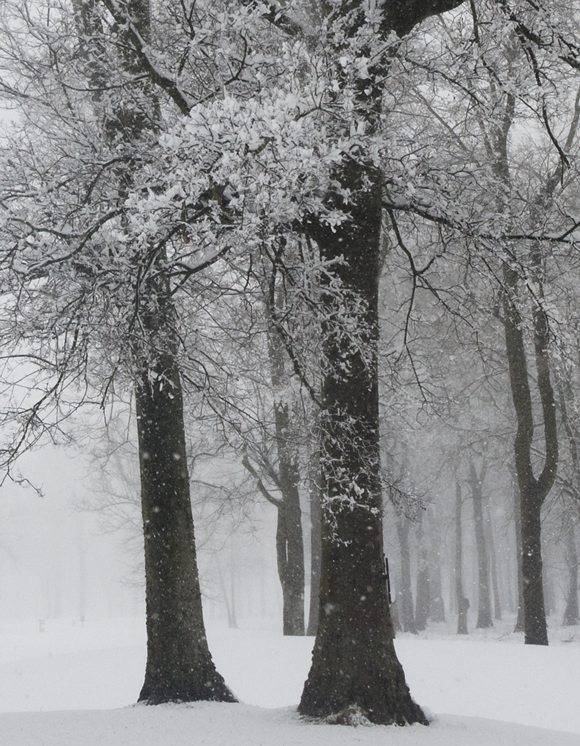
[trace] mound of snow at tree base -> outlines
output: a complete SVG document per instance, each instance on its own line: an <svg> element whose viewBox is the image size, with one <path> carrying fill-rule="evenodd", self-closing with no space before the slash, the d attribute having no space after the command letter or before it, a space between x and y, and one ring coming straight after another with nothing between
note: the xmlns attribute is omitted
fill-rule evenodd
<svg viewBox="0 0 580 746"><path fill-rule="evenodd" d="M302 721L293 709L271 710L248 706L211 703L151 707L137 706L119 710L34 713L12 713L0 715L0 741L10 746L176 746L191 744L199 746L344 746L355 743L361 746L481 746L580 746L580 735L560 733L519 725L475 718L443 716L428 727L420 726L405 727L387 726L353 727L312 724Z"/></svg>

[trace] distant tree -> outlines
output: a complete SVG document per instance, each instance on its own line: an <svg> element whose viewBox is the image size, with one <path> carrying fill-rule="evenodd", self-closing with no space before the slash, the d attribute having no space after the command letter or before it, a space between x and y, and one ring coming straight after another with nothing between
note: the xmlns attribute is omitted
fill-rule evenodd
<svg viewBox="0 0 580 746"><path fill-rule="evenodd" d="M473 459L470 459L469 468L469 482L473 504L474 523L478 561L478 614L476 628L488 628L493 626L491 610L490 577L488 554L485 538L483 504L483 485L487 468L485 460L478 475Z"/></svg>
<svg viewBox="0 0 580 746"><path fill-rule="evenodd" d="M458 614L457 634L468 634L467 621L467 614L469 607L469 600L464 596L463 585L463 575L462 552L463 543L462 538L462 494L460 481L456 479L455 490L455 565L454 569L456 602L457 602Z"/></svg>

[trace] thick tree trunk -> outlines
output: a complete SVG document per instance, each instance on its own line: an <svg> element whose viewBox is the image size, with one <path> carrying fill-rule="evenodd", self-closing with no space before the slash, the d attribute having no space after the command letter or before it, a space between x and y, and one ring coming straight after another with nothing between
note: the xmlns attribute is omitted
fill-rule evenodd
<svg viewBox="0 0 580 746"><path fill-rule="evenodd" d="M399 613L399 618L404 632L410 632L416 635L417 631L415 623L413 598L412 594L411 571L411 565L409 543L409 522L403 517L399 517L396 522L401 558L401 583L397 593L397 602Z"/></svg>
<svg viewBox="0 0 580 746"><path fill-rule="evenodd" d="M396 658L384 570L382 501L380 475L377 347L379 326L378 291L381 259L382 179L375 167L366 161L366 154L362 151L346 156L334 175L340 188L327 195L329 207L342 211L346 220L332 229L314 217L308 231L317 242L323 259L335 262L335 270L345 290L362 302L362 308L332 309L332 299L322 294L330 313L324 337L327 367L322 386L321 443L322 501L322 544L320 614L311 667L298 710L305 716L330 717L347 722L361 714L375 723L428 723L424 714L411 698L400 663ZM458 6L463 0L414 0L387 4L379 33L385 41L393 32L403 36L424 19ZM387 66L380 59L368 79L359 80L355 106L365 116L368 135L379 126ZM364 4L345 2L340 6L327 6L336 17L348 18L348 32L354 34L365 21ZM345 312L360 336L355 345L343 334L344 325L334 323L333 313L343 320ZM328 55L334 54L339 80L344 79L340 60L345 45L341 38L334 48L328 44Z"/></svg>
<svg viewBox="0 0 580 746"><path fill-rule="evenodd" d="M150 704L199 700L236 701L214 666L207 644L204 627L197 564L187 465L181 382L175 356L175 314L169 295L168 280L163 266L165 258L156 250L147 255L133 275L141 279L135 286L135 314L140 320L134 326L140 330L127 353L133 364L140 467L141 499L144 535L146 596L147 658L145 678L139 699ZM102 138L116 148L123 144L135 149L137 143L156 132L161 109L156 92L143 73L126 24L117 24L116 32L122 52L121 63L126 73L141 81L131 97L115 108L100 109L102 92L107 89L108 69L98 39L103 30L97 0L73 0L73 8L94 105L98 105L96 117L102 121ZM124 8L141 39L147 41L151 32L150 0L127 0ZM119 204L123 203L132 185L132 172L123 158L123 165L114 171ZM151 267L152 257L157 255L156 266Z"/></svg>
<svg viewBox="0 0 580 746"><path fill-rule="evenodd" d="M204 626L196 557L184 431L182 394L178 370L171 354L160 354L156 362L144 369L136 383L136 404L139 446L142 508L145 541L146 608L147 622L147 661L145 679L139 698L149 704L197 700L236 701L215 668L207 644Z"/></svg>
<svg viewBox="0 0 580 746"><path fill-rule="evenodd" d="M325 260L344 259L337 271L345 288L354 292L365 304L364 312L355 320L364 344L355 346L336 332L330 318L325 335L326 354L331 369L323 381L321 428L322 519L322 555L319 624L313 652L312 664L299 707L300 714L348 722L361 715L376 723L428 722L411 698L402 669L395 652L383 560L382 498L379 471L379 421L377 360L378 300L382 192L379 175L351 159L344 167L340 180L357 197L347 205L351 218L333 231L320 226L315 236ZM331 309L333 300L325 299Z"/></svg>
<svg viewBox="0 0 580 746"><path fill-rule="evenodd" d="M485 473L485 465L478 476L473 462L471 459L469 481L473 503L474 523L478 561L478 613L476 628L488 628L493 626L491 610L490 578L488 556L485 538L483 506L483 481Z"/></svg>
<svg viewBox="0 0 580 746"><path fill-rule="evenodd" d="M467 621L467 614L469 607L469 601L465 596L463 590L462 555L462 502L461 485L456 481L455 522L455 584L456 598L458 613L458 619L457 634L468 634Z"/></svg>

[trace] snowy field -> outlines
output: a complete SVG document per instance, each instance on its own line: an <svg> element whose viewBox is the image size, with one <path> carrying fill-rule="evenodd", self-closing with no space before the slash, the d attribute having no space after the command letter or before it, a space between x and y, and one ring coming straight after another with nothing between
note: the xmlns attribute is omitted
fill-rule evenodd
<svg viewBox="0 0 580 746"><path fill-rule="evenodd" d="M421 637L399 636L396 644L414 697L431 714L433 725L405 728L372 726L353 728L305 723L294 712L309 667L311 638L286 638L262 624L234 630L218 625L209 628L210 645L218 667L244 705L204 703L157 707L131 706L137 698L145 664L145 634L142 619L127 618L96 621L47 620L41 633L39 622L0 622L0 745L5 746L182 746L340 746L347 744L402 746L580 746L580 629L563 630L550 648L526 647L515 636L495 630L461 639L442 631Z"/></svg>

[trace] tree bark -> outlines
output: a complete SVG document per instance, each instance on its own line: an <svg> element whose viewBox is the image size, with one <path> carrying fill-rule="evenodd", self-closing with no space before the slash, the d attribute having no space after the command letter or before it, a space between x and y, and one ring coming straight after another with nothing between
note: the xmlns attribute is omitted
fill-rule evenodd
<svg viewBox="0 0 580 746"><path fill-rule="evenodd" d="M322 511L322 550L319 624L313 652L312 664L299 706L300 714L348 722L361 715L376 723L428 722L411 698L393 643L394 633L390 616L383 560L382 498L380 481L378 374L377 366L378 302L382 195L380 175L372 168L352 160L345 163L338 177L354 197L346 204L337 200L336 208L348 210L351 217L333 231L319 224L313 232L325 260L343 260L336 270L344 287L363 301L364 308L355 319L362 343L354 346L334 329L331 317L324 332L325 353L329 368L322 385L321 442ZM324 297L332 315L332 298Z"/></svg>
<svg viewBox="0 0 580 746"><path fill-rule="evenodd" d="M564 528L566 532L565 547L565 553L569 574L569 583L563 620L563 626L571 626L580 624L580 615L578 595L578 556L576 544L575 525L575 516L570 507L566 506L564 513ZM565 377L559 383L560 412L567 438L568 448L572 463L572 480L568 490L569 499L577 503L579 494L578 487L579 464L578 433L577 426L569 419L567 399L573 403L573 390L569 375Z"/></svg>
<svg viewBox="0 0 580 746"><path fill-rule="evenodd" d="M430 522L432 538L429 564L430 570L430 609L429 618L434 622L446 622L445 609L445 605L443 596L442 585L441 558L441 549L443 545L440 534L440 527L437 521Z"/></svg>
<svg viewBox="0 0 580 746"><path fill-rule="evenodd" d="M428 549L425 542L423 527L422 515L420 515L418 520L417 531L417 537L419 562L416 585L415 624L417 631L424 631L427 626L431 602L429 562Z"/></svg>
<svg viewBox="0 0 580 746"><path fill-rule="evenodd" d="M404 632L410 632L416 635L417 631L415 623L414 608L412 592L411 575L411 565L409 543L408 537L409 533L409 527L407 519L403 517L399 517L396 522L401 558L401 585L397 592L398 606L401 625Z"/></svg>
<svg viewBox="0 0 580 746"><path fill-rule="evenodd" d="M135 286L135 317L140 320L127 354L133 366L138 438L145 561L147 646L147 660L145 678L139 699L150 704L199 700L236 701L214 666L206 641L197 564L186 452L182 390L176 355L175 311L170 299L169 282L163 268L165 257L151 250L151 255L140 255L134 274L141 279ZM99 43L103 29L96 0L74 0L73 8L88 80L93 91L92 100L103 123L102 138L113 147L127 145L132 148L156 131L160 115L159 99L149 81L142 78L132 98L106 110L104 117L98 110L108 71ZM125 9L141 38L146 41L151 37L150 0L128 0ZM120 57L118 61L131 78L142 72L127 26L118 27ZM132 184L131 169L124 164L115 172L118 201L123 202ZM142 274L144 267L158 270L157 280L154 272Z"/></svg>
<svg viewBox="0 0 580 746"><path fill-rule="evenodd" d="M305 583L304 546L299 488L300 482L300 471L298 441L296 429L292 420L293 416L289 378L286 368L287 355L276 322L279 297L276 285L276 273L274 270L269 280L269 286L266 297L266 311L268 319L268 347L274 407L275 436L277 456L277 485L282 496L278 501L277 531L276 538L278 571L283 592L283 635L304 636L304 587Z"/></svg>
<svg viewBox="0 0 580 746"><path fill-rule="evenodd" d="M566 534L566 558L569 574L569 582L566 600L566 605L562 622L563 626L572 626L580 624L580 614L578 594L578 554L576 544L576 540L574 523L570 519Z"/></svg>
<svg viewBox="0 0 580 746"><path fill-rule="evenodd" d="M521 513L519 486L516 481L516 477L514 474L514 516L516 547L517 577L517 614L514 632L519 633L524 632L525 628L524 601L523 590L522 555Z"/></svg>
<svg viewBox="0 0 580 746"><path fill-rule="evenodd" d="M214 666L207 644L203 620L189 488L181 387L178 369L171 353L163 353L142 370L136 383L136 404L139 446L142 509L145 543L147 641L147 659L145 679L139 698L149 704L183 701L208 700L232 702L236 701Z"/></svg>
<svg viewBox="0 0 580 746"><path fill-rule="evenodd" d="M319 609L320 583L321 548L321 504L320 493L321 489L320 466L320 455L317 444L311 456L309 464L309 486L310 508L311 530L310 534L311 540L310 605L307 632L307 636L315 636L317 632Z"/></svg>
<svg viewBox="0 0 580 746"><path fill-rule="evenodd" d="M333 328L332 312L323 336L327 368L322 385L321 442L322 484L322 548L320 614L311 667L298 710L304 715L350 721L353 709L375 723L428 723L426 716L411 698L393 643L393 631L383 567L383 524L379 444L379 397L377 351L379 325L378 293L381 258L382 177L361 152L356 158L346 158L334 174L340 188L327 198L330 207L344 212L346 220L332 230L314 218L308 232L317 241L323 259L338 262L336 273L343 287L362 302L362 309L349 311L354 326L358 328L362 344L352 345ZM423 19L461 5L462 0L414 0L386 5L380 35L386 40L393 31L402 37ZM371 78L360 81L355 103L365 113L368 134L379 127L384 83ZM349 20L351 33L364 23L364 6L347 0L331 11ZM340 68L342 41L327 50ZM387 66L379 61L380 70L373 70L382 81L388 74Z"/></svg>
<svg viewBox="0 0 580 746"><path fill-rule="evenodd" d="M517 419L517 430L514 442L515 463L520 495L522 546L522 563L525 639L526 644L548 645L548 640L542 577L541 534L541 510L543 503L555 480L558 461L558 441L554 395L551 383L548 356L549 330L547 315L541 304L536 305L533 317L535 354L537 374L537 385L540 396L544 421L545 460L543 469L538 479L534 476L531 458L534 429L532 404L523 334L523 321L514 301L518 280L516 271L504 264L504 324L511 392ZM534 264L539 267L541 258L536 256Z"/></svg>
<svg viewBox="0 0 580 746"><path fill-rule="evenodd" d="M491 576L491 580L493 596L494 619L500 621L502 618L502 612L500 596L497 558L494 539L494 533L490 507L488 499L487 509L485 513L487 528Z"/></svg>
<svg viewBox="0 0 580 746"><path fill-rule="evenodd" d="M477 474L473 460L470 460L470 474L469 481L473 503L474 521L478 561L478 613L476 628L488 628L493 626L491 610L490 577L487 549L485 539L483 507L483 484L486 468L485 463L479 475Z"/></svg>
<svg viewBox="0 0 580 746"><path fill-rule="evenodd" d="M461 487L460 483L456 480L455 522L455 585L458 615L458 619L457 634L468 634L467 621L467 614L469 607L469 601L465 596L463 590L462 555L462 500Z"/></svg>
<svg viewBox="0 0 580 746"><path fill-rule="evenodd" d="M304 587L305 583L304 550L299 489L299 470L297 445L291 442L289 403L278 401L275 405L276 433L278 456L278 471L282 498L278 510L277 546L278 552L278 567L283 593L283 635L304 635Z"/></svg>

